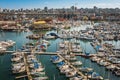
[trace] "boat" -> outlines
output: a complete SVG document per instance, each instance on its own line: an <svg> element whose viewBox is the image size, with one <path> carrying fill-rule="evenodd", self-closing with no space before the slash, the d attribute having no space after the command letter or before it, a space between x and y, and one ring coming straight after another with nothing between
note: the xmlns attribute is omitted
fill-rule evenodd
<svg viewBox="0 0 120 80"><path fill-rule="evenodd" d="M45 68L40 64L35 62L34 63L34 67L33 68L36 72L40 72L44 71Z"/></svg>
<svg viewBox="0 0 120 80"><path fill-rule="evenodd" d="M13 62L18 62L24 57L20 56L19 57L15 57L10 60Z"/></svg>
<svg viewBox="0 0 120 80"><path fill-rule="evenodd" d="M46 40L52 39L56 39L57 37L57 35L52 35L52 33L48 33L50 34L46 34L44 37L44 39L48 39Z"/></svg>
<svg viewBox="0 0 120 80"><path fill-rule="evenodd" d="M110 61L114 64L120 64L120 59L118 58L114 58Z"/></svg>
<svg viewBox="0 0 120 80"><path fill-rule="evenodd" d="M68 59L70 62L76 61L78 59L75 57L70 57L72 58Z"/></svg>
<svg viewBox="0 0 120 80"><path fill-rule="evenodd" d="M77 61L70 63L75 66L81 66L82 64L82 62L80 61Z"/></svg>
<svg viewBox="0 0 120 80"><path fill-rule="evenodd" d="M113 64L111 64L105 67L107 68L105 69L110 70L115 70L113 69L117 67Z"/></svg>
<svg viewBox="0 0 120 80"><path fill-rule="evenodd" d="M103 80L103 77L98 74L99 73L93 72L91 73L93 74L87 74L88 78L91 80Z"/></svg>
<svg viewBox="0 0 120 80"><path fill-rule="evenodd" d="M115 75L118 76L120 76L120 70L116 71L115 70Z"/></svg>
<svg viewBox="0 0 120 80"><path fill-rule="evenodd" d="M17 65L18 66L13 66L12 69L12 73L15 74L25 72L25 66Z"/></svg>
<svg viewBox="0 0 120 80"><path fill-rule="evenodd" d="M0 53L2 53L6 51L7 49L1 46L0 47Z"/></svg>
<svg viewBox="0 0 120 80"><path fill-rule="evenodd" d="M61 42L60 44L59 42L59 47L61 48L65 48L65 44Z"/></svg>
<svg viewBox="0 0 120 80"><path fill-rule="evenodd" d="M75 55L76 54L70 53L70 55L66 55L64 56L65 58L66 59L71 62L78 60L77 59Z"/></svg>
<svg viewBox="0 0 120 80"><path fill-rule="evenodd" d="M50 42L46 40L42 40L43 45L44 43L47 44L48 47L50 44Z"/></svg>
<svg viewBox="0 0 120 80"><path fill-rule="evenodd" d="M88 67L82 67L77 69L79 70L86 73L89 72L93 71L93 69Z"/></svg>
<svg viewBox="0 0 120 80"><path fill-rule="evenodd" d="M68 67L70 66L66 64L64 65L59 67L59 70L64 69L70 68Z"/></svg>
<svg viewBox="0 0 120 80"><path fill-rule="evenodd" d="M26 36L26 38L30 39L34 39L37 40L41 38L42 37L38 34L34 34Z"/></svg>
<svg viewBox="0 0 120 80"><path fill-rule="evenodd" d="M110 62L107 62L103 60L101 60L97 63L102 66L107 66L111 64Z"/></svg>
<svg viewBox="0 0 120 80"><path fill-rule="evenodd" d="M76 76L69 78L69 80L83 80L83 77L81 76Z"/></svg>
<svg viewBox="0 0 120 80"><path fill-rule="evenodd" d="M44 43L39 46L42 51L46 51L47 49L47 45L49 44Z"/></svg>
<svg viewBox="0 0 120 80"><path fill-rule="evenodd" d="M64 60L57 56L53 56L52 55L51 60L53 63L58 63Z"/></svg>
<svg viewBox="0 0 120 80"><path fill-rule="evenodd" d="M60 73L64 73L63 74L67 73L71 71L73 71L73 69L69 67L67 68L62 68L60 69Z"/></svg>
<svg viewBox="0 0 120 80"><path fill-rule="evenodd" d="M82 48L78 45L74 46L72 46L72 52L75 53L81 53L82 52Z"/></svg>
<svg viewBox="0 0 120 80"><path fill-rule="evenodd" d="M52 63L58 63L64 60L60 58L57 59L52 61L54 62Z"/></svg>
<svg viewBox="0 0 120 80"><path fill-rule="evenodd" d="M33 78L33 80L48 80L48 77L46 76L40 77L42 76Z"/></svg>
<svg viewBox="0 0 120 80"><path fill-rule="evenodd" d="M99 63L100 60L102 60L98 57L93 57L92 56L91 61Z"/></svg>
<svg viewBox="0 0 120 80"><path fill-rule="evenodd" d="M16 42L12 40L7 40L7 43L10 45L8 46L13 46Z"/></svg>
<svg viewBox="0 0 120 80"><path fill-rule="evenodd" d="M117 67L113 69L113 73L117 76L120 76L120 67Z"/></svg>
<svg viewBox="0 0 120 80"><path fill-rule="evenodd" d="M36 76L45 75L45 72L31 72L29 73L33 76Z"/></svg>
<svg viewBox="0 0 120 80"><path fill-rule="evenodd" d="M66 62L60 61L62 62L57 63L57 66L58 68L66 64L64 63Z"/></svg>
<svg viewBox="0 0 120 80"><path fill-rule="evenodd" d="M66 77L74 77L75 76L77 72L74 70L72 70L66 73Z"/></svg>

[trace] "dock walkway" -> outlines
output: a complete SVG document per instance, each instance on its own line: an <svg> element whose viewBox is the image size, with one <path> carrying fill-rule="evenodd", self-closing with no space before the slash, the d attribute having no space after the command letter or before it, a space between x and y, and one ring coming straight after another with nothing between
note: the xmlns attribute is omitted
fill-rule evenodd
<svg viewBox="0 0 120 80"><path fill-rule="evenodd" d="M27 62L27 57L23 52L24 58L25 68L27 73L28 79L28 80L32 80L32 76L30 74L29 66Z"/></svg>
<svg viewBox="0 0 120 80"><path fill-rule="evenodd" d="M32 52L32 54L35 53L33 54L44 55L56 55L60 52ZM86 54L81 53L74 53L76 57L77 56L82 56ZM7 51L4 53L8 53L11 54L17 51ZM25 53L31 53L29 52L22 52ZM91 54L93 56L97 54Z"/></svg>

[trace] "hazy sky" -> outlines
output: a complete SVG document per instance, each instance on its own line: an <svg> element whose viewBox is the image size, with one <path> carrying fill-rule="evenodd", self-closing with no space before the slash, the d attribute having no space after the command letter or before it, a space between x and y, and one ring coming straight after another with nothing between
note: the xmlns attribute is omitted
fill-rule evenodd
<svg viewBox="0 0 120 80"><path fill-rule="evenodd" d="M26 8L24 9L29 8L29 9L34 8L42 8L42 9L46 6L49 8L69 8L74 5L78 7L79 8L93 8L91 7L96 6L100 8L120 8L120 0L0 0L0 8L7 8L11 9Z"/></svg>

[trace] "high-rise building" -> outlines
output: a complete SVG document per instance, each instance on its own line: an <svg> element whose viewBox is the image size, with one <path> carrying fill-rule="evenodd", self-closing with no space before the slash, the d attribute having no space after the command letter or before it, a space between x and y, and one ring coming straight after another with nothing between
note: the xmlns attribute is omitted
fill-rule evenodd
<svg viewBox="0 0 120 80"><path fill-rule="evenodd" d="M0 9L0 13L3 11L1 7Z"/></svg>

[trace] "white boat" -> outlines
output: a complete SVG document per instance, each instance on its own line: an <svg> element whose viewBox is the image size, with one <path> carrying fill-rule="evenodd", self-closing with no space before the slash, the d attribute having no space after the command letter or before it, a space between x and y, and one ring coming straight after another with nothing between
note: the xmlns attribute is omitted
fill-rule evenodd
<svg viewBox="0 0 120 80"><path fill-rule="evenodd" d="M34 80L48 80L48 77L47 76L41 77L42 76L38 77L32 79Z"/></svg>
<svg viewBox="0 0 120 80"><path fill-rule="evenodd" d="M99 60L101 61L97 64L104 66L110 65L110 63L103 60Z"/></svg>
<svg viewBox="0 0 120 80"><path fill-rule="evenodd" d="M23 57L21 55L20 57L16 57L11 59L11 61L16 62L20 61Z"/></svg>
<svg viewBox="0 0 120 80"><path fill-rule="evenodd" d="M65 64L65 65L59 67L59 70L64 69L64 70L70 67L68 66L70 65Z"/></svg>
<svg viewBox="0 0 120 80"><path fill-rule="evenodd" d="M50 44L50 42L46 40L42 40L42 44L43 43L47 44L48 47Z"/></svg>
<svg viewBox="0 0 120 80"><path fill-rule="evenodd" d="M60 69L60 72L65 74L66 73L67 73L73 70L73 68L72 70L69 66L68 68L65 69L65 68Z"/></svg>
<svg viewBox="0 0 120 80"><path fill-rule="evenodd" d="M15 43L15 41L11 40L7 40L7 44L8 42L9 46L13 46Z"/></svg>
<svg viewBox="0 0 120 80"><path fill-rule="evenodd" d="M58 63L64 60L60 58L57 60L53 61L53 63Z"/></svg>
<svg viewBox="0 0 120 80"><path fill-rule="evenodd" d="M65 44L63 43L59 43L59 47L61 48L64 48L65 46Z"/></svg>
<svg viewBox="0 0 120 80"><path fill-rule="evenodd" d="M72 49L73 54L74 53L78 53L82 52L82 49L80 48L76 48Z"/></svg>
<svg viewBox="0 0 120 80"><path fill-rule="evenodd" d="M76 61L78 59L75 57L70 57L68 60L72 62L72 61Z"/></svg>
<svg viewBox="0 0 120 80"><path fill-rule="evenodd" d="M97 57L93 57L92 56L91 61L98 62L98 64L101 59Z"/></svg>
<svg viewBox="0 0 120 80"><path fill-rule="evenodd" d="M6 48L0 46L0 53L6 51Z"/></svg>
<svg viewBox="0 0 120 80"><path fill-rule="evenodd" d="M37 75L35 76L39 75L37 76L44 75L45 75L45 72L37 72L33 71L29 73L32 75Z"/></svg>
<svg viewBox="0 0 120 80"><path fill-rule="evenodd" d="M84 78L80 76L74 76L76 77L72 77L68 80L82 80Z"/></svg>
<svg viewBox="0 0 120 80"><path fill-rule="evenodd" d="M37 67L39 68L35 68L35 71L38 72L44 71L45 68L41 66Z"/></svg>
<svg viewBox="0 0 120 80"><path fill-rule="evenodd" d="M9 43L4 41L2 41L1 40L0 45L5 48L9 47Z"/></svg>
<svg viewBox="0 0 120 80"><path fill-rule="evenodd" d="M24 66L24 63L14 63L16 64L12 64L12 66Z"/></svg>
<svg viewBox="0 0 120 80"><path fill-rule="evenodd" d="M71 77L75 76L77 72L74 70L71 71L66 73L66 77Z"/></svg>
<svg viewBox="0 0 120 80"><path fill-rule="evenodd" d="M116 58L114 58L110 61L114 64L120 64L120 59Z"/></svg>
<svg viewBox="0 0 120 80"><path fill-rule="evenodd" d="M79 71L85 72L89 72L94 70L91 68L86 67L82 67L77 69L81 70Z"/></svg>
<svg viewBox="0 0 120 80"><path fill-rule="evenodd" d="M88 78L91 80L103 80L103 77L98 74L99 73L94 72L90 75L88 75Z"/></svg>
<svg viewBox="0 0 120 80"><path fill-rule="evenodd" d="M105 69L112 70L115 68L116 68L116 66L112 64L105 67L107 68Z"/></svg>
<svg viewBox="0 0 120 80"><path fill-rule="evenodd" d="M15 73L20 73L25 71L25 66L15 66L12 68L12 72Z"/></svg>
<svg viewBox="0 0 120 80"><path fill-rule="evenodd" d="M82 62L80 61L79 61L72 62L72 65L77 66L81 66L82 64Z"/></svg>

